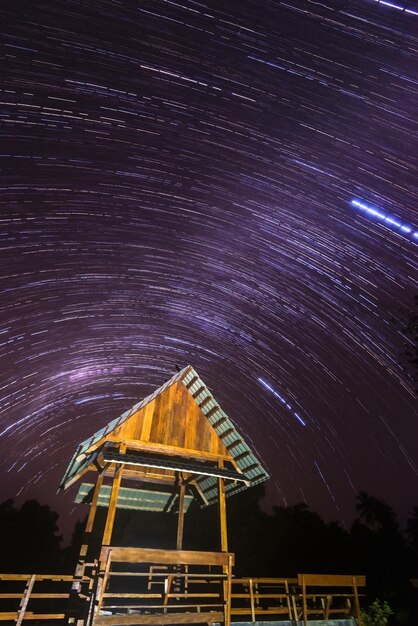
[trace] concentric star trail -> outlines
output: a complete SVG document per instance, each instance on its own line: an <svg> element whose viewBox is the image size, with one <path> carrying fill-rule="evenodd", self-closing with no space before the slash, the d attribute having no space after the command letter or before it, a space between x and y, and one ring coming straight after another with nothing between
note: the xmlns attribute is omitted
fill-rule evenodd
<svg viewBox="0 0 418 626"><path fill-rule="evenodd" d="M55 497L58 482L77 444L161 385L181 366L193 365L247 442L255 447L273 478L267 487L267 503L282 505L305 501L327 519L353 519L355 492L361 489L386 500L403 515L417 503L418 475L416 375L405 354L415 348L408 327L417 287L417 55L416 2L271 0L145 2L58 0L54 2L1 3L2 56L1 62L0 231L1 268L0 335L0 500L19 495L18 499L37 498L59 510L67 527L86 512L73 506L74 492Z"/></svg>

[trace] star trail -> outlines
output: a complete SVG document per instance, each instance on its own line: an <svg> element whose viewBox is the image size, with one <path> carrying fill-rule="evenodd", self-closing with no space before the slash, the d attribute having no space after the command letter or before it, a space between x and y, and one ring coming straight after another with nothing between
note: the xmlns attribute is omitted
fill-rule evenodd
<svg viewBox="0 0 418 626"><path fill-rule="evenodd" d="M368 216L375 219L384 225L406 236L410 237L413 242L418 242L418 230L415 230L411 225L403 223L400 219L395 216L383 213L379 208L369 205L356 199L351 200L351 205L365 213Z"/></svg>
<svg viewBox="0 0 418 626"><path fill-rule="evenodd" d="M292 407L283 396L282 396L276 391L267 383L262 378L258 378L258 381L276 397L280 400L280 401L294 416L303 426L307 426L305 422L296 411L294 411Z"/></svg>
<svg viewBox="0 0 418 626"><path fill-rule="evenodd" d="M250 445L254 446L273 478L267 487L267 504L290 505L304 500L326 519L352 520L356 493L361 489L388 501L403 516L418 500L418 431L415 374L404 355L414 344L406 329L417 289L417 3L364 0L342 0L138 1L24 1L0 6L2 38L0 180L1 299L0 304L0 498L37 499L51 504L72 525L80 512L72 503L75 494L53 495L76 445L162 384L180 366L193 365Z"/></svg>

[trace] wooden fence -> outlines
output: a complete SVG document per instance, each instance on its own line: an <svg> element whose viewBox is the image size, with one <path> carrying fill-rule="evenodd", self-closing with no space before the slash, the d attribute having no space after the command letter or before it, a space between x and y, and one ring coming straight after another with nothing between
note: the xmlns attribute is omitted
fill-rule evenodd
<svg viewBox="0 0 418 626"><path fill-rule="evenodd" d="M80 592L77 596L78 600L87 601L92 579L88 577L76 578L72 575L38 574L0 574L0 621L8 621L20 625L24 620L39 621L48 620L55 623L68 618L69 600L73 595L72 588L76 582L79 586Z"/></svg>
<svg viewBox="0 0 418 626"><path fill-rule="evenodd" d="M20 625L25 621L41 621L45 624L72 623L78 626L102 626L116 624L142 624L221 623L227 626L234 620L255 622L267 619L296 621L301 619L305 625L312 619L346 618L354 617L361 626L360 599L366 583L365 576L300 574L297 578L232 578L231 573L234 555L222 553L158 550L136 548L103 548L100 561L101 565L82 577L59 575L0 574L0 620Z"/></svg>

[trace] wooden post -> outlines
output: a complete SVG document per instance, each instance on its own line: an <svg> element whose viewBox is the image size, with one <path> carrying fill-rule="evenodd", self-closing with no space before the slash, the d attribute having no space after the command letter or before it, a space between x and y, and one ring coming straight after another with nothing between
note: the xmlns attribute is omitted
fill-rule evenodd
<svg viewBox="0 0 418 626"><path fill-rule="evenodd" d="M123 464L116 464L109 505L102 542L103 545L110 545L114 523L118 495L122 477ZM121 443L120 452L123 453L126 451L126 445Z"/></svg>
<svg viewBox="0 0 418 626"><path fill-rule="evenodd" d="M228 557L227 574L226 597L226 609L225 622L224 626L230 626L231 620L231 606L232 584L232 573L233 555L229 554Z"/></svg>
<svg viewBox="0 0 418 626"><path fill-rule="evenodd" d="M250 600L251 606L251 615L252 621L254 624L256 620L255 617L255 610L254 597L253 580L254 579L250 578L249 581Z"/></svg>
<svg viewBox="0 0 418 626"><path fill-rule="evenodd" d="M287 605L288 609L289 620L292 621L292 608L289 591L288 581L286 580L285 579L284 584L285 588ZM295 611L295 619L297 622L297 616Z"/></svg>
<svg viewBox="0 0 418 626"><path fill-rule="evenodd" d="M179 499L178 516L177 538L176 549L180 551L183 547L184 518L184 508L185 494L186 486L182 477L180 479Z"/></svg>
<svg viewBox="0 0 418 626"><path fill-rule="evenodd" d="M104 563L104 568L99 572L95 597L93 597L92 610L92 624L94 624L96 618L100 611L102 605L107 584L109 578L109 574L111 565L111 557L112 551L110 548L106 554L106 559Z"/></svg>
<svg viewBox="0 0 418 626"><path fill-rule="evenodd" d="M363 623L361 614L357 584L356 576L352 576L353 591L354 599L355 613L357 621L359 626L362 626Z"/></svg>
<svg viewBox="0 0 418 626"><path fill-rule="evenodd" d="M86 557L89 545L89 536L93 529L94 521L96 517L97 507L99 500L100 489L101 489L103 482L103 474L99 474L97 478L96 483L94 490L89 512L87 519L86 526L84 530L84 539L83 544L80 549L80 557Z"/></svg>
<svg viewBox="0 0 418 626"><path fill-rule="evenodd" d="M228 552L227 526L226 511L225 490L224 479L220 476L218 479L219 509L220 519L221 550L223 552ZM219 461L219 467L222 468L223 466L223 461Z"/></svg>
<svg viewBox="0 0 418 626"><path fill-rule="evenodd" d="M95 487L91 504L87 520L85 529L85 533L88 534L92 532L93 527L96 513L97 509L100 490L103 483L103 475L102 473L98 475Z"/></svg>
<svg viewBox="0 0 418 626"><path fill-rule="evenodd" d="M87 555L89 544L89 536L92 531L96 514L100 490L103 482L103 474L99 474L95 486L92 500L89 511L84 533L83 543L80 550L78 561L75 572L75 578L80 578L84 575L85 559ZM81 590L81 580L75 580L72 585L72 590L79 593Z"/></svg>
<svg viewBox="0 0 418 626"><path fill-rule="evenodd" d="M36 579L36 575L32 575L28 581L25 588L23 597L22 597L16 621L17 626L20 626L23 622L26 610L30 597Z"/></svg>
<svg viewBox="0 0 418 626"><path fill-rule="evenodd" d="M306 587L305 578L303 574L302 576L302 593L303 613L303 620L304 626L307 626L307 621L308 617L307 606Z"/></svg>

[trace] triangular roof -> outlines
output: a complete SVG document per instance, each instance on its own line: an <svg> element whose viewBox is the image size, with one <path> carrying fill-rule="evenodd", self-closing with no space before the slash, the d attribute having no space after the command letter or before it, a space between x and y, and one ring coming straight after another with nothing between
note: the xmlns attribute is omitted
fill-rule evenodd
<svg viewBox="0 0 418 626"><path fill-rule="evenodd" d="M125 440L137 442L138 446L155 452L155 448L165 448L165 455L172 450L175 456L180 448L183 456L196 459L205 458L223 458L232 462L236 470L242 474L247 482L227 480L225 487L227 496L268 479L268 474L257 457L238 432L230 419L221 408L197 373L191 366L187 366L147 397L79 445L62 479L60 489L66 489L91 469L95 469L94 465L101 453L104 445L117 440ZM199 487L208 503L216 502L217 497L217 477L208 475L199 478Z"/></svg>

